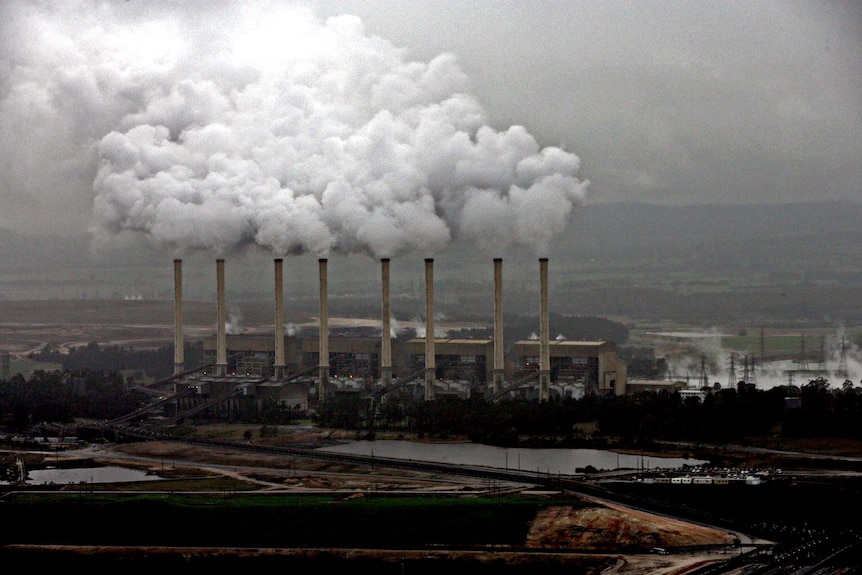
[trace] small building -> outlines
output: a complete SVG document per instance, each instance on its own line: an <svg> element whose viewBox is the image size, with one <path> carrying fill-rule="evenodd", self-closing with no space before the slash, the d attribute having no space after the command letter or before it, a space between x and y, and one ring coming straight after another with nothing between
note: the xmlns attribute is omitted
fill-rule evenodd
<svg viewBox="0 0 862 575"><path fill-rule="evenodd" d="M678 392L683 400L690 398L696 398L703 403L709 393L708 391L700 389L683 389L678 391Z"/></svg>
<svg viewBox="0 0 862 575"><path fill-rule="evenodd" d="M663 380L629 380L627 383L627 393L632 394L643 392L650 392L657 393L663 391L671 393L679 392L688 389L687 383L683 381Z"/></svg>

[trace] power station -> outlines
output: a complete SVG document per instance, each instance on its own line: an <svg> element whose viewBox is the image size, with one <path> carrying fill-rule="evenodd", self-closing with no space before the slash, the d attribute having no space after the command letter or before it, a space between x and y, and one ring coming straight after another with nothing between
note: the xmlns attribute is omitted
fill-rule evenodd
<svg viewBox="0 0 862 575"><path fill-rule="evenodd" d="M618 357L614 342L550 340L548 258L539 258L539 338L518 341L508 350L504 349L503 326L503 258L493 259L494 297L493 338L451 338L435 335L434 282L434 259L425 258L425 335L407 338L394 336L391 329L390 259L381 259L381 324L378 333L330 329L328 306L328 260L319 258L319 317L316 337L287 335L284 328L283 259L274 259L274 331L272 335L227 335L227 309L224 259L216 259L217 313L215 335L203 339L205 365L189 369L184 364L182 260L174 259L175 335L174 375L150 387L172 385L180 419L209 407L217 417L228 416L241 398L254 398L257 402L274 401L300 413L337 394L365 394L382 401L393 397L415 401L430 400L450 395L465 397L478 394L492 401L508 397L540 401L561 397L579 397L587 393L618 396L627 392L626 364Z"/></svg>

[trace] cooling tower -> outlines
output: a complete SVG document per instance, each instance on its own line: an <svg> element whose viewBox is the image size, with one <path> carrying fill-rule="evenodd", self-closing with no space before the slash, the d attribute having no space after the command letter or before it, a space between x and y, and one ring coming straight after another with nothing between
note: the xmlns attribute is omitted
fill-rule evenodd
<svg viewBox="0 0 862 575"><path fill-rule="evenodd" d="M216 259L217 269L217 356L215 368L215 375L224 377L227 373L227 365L226 322L227 316L226 311L225 290L224 259Z"/></svg>
<svg viewBox="0 0 862 575"><path fill-rule="evenodd" d="M183 321L183 305L182 282L182 259L174 259L174 345L174 367L173 371L174 375L181 374L184 370L184 352Z"/></svg>
<svg viewBox="0 0 862 575"><path fill-rule="evenodd" d="M425 400L429 400L433 399L433 387L435 382L436 372L435 344L434 337L435 330L434 325L434 304L433 281L433 259L427 258L425 262L426 296L426 326L425 349Z"/></svg>
<svg viewBox="0 0 862 575"><path fill-rule="evenodd" d="M490 393L493 395L503 387L505 378L504 357L503 311L502 276L502 258L496 258L493 260L494 266L494 359L492 377L490 388Z"/></svg>
<svg viewBox="0 0 862 575"><path fill-rule="evenodd" d="M381 352L380 365L381 371L380 375L382 384L387 388L392 382L391 336L390 319L391 315L390 292L390 280L389 275L390 260L386 258L381 259L382 289L382 305L381 318L382 322L381 335Z"/></svg>
<svg viewBox="0 0 862 575"><path fill-rule="evenodd" d="M329 381L329 357L328 324L328 298L327 275L327 259L320 258L319 261L319 299L320 303L319 336L319 375L318 396L321 401L325 399L325 394Z"/></svg>
<svg viewBox="0 0 862 575"><path fill-rule="evenodd" d="M279 258L274 260L275 288L275 309L274 346L275 354L273 370L274 370L274 379L280 379L284 378L285 362L284 335L283 300L283 260Z"/></svg>
<svg viewBox="0 0 862 575"><path fill-rule="evenodd" d="M540 346L539 401L546 401L549 399L550 375L549 307L548 302L549 297L548 278L548 258L540 258Z"/></svg>

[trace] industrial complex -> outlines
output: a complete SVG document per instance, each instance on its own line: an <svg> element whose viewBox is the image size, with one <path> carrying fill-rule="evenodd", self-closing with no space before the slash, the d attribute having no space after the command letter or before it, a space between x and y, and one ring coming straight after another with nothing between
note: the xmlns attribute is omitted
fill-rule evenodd
<svg viewBox="0 0 862 575"><path fill-rule="evenodd" d="M363 394L381 402L392 397L420 401L454 395L462 398L478 394L492 402L507 397L541 401L562 397L578 398L586 393L618 396L627 392L626 364L618 357L614 342L554 340L549 339L548 258L539 258L539 338L518 341L509 349L504 349L502 258L494 258L494 299L493 338L478 339L435 337L394 337L390 326L389 259L381 259L381 314L379 330L335 331L329 329L327 259L319 258L319 321L316 334L286 335L284 325L282 259L274 259L274 327L272 335L227 335L224 259L216 259L217 303L216 334L203 340L205 366L186 366L184 360L182 259L174 259L174 375L149 386L168 400L177 402L177 420L208 408L215 413L232 410L231 403L244 397L277 402L299 412L338 394ZM425 258L425 334L434 334L434 260Z"/></svg>

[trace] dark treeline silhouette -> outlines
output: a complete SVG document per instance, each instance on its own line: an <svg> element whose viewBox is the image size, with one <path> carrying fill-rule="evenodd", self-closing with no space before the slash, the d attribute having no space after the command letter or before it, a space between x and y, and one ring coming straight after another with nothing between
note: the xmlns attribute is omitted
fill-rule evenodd
<svg viewBox="0 0 862 575"><path fill-rule="evenodd" d="M564 446L594 444L610 437L629 444L652 439L709 442L737 441L749 437L862 437L862 428L857 424L862 414L862 390L848 381L840 388L831 388L828 381L819 377L800 387L782 386L763 391L743 384L734 389L708 389L703 400L665 391L606 397L588 395L579 399L556 399L546 402L510 400L491 402L478 394L466 399L444 398L432 401L406 402L391 400L372 402L359 395L330 397L316 409L313 419L322 426L362 431L389 430L440 436L462 435L479 442L502 445L539 444ZM62 363L62 370L38 371L28 378L18 374L0 383L0 417L5 425L16 429L44 421L67 423L76 418L111 419L131 412L153 399L136 391L134 377L122 375L133 369L155 379L172 374L173 353L172 346L150 351L91 344L64 355L49 347L39 355L41 360ZM272 401L258 406L251 397L239 400L238 418L243 423L284 424L298 415ZM632 349L627 354L644 364L638 371L661 373L662 367L649 349ZM201 341L186 343L186 365L198 365L203 358Z"/></svg>
<svg viewBox="0 0 862 575"><path fill-rule="evenodd" d="M37 370L27 378L19 373L6 380L0 379L0 425L10 430L21 431L42 423L72 424L76 419L109 420L128 414L152 402L153 396L141 390L131 378L125 377L117 371L107 372L99 370L84 369L80 370ZM253 399L247 398L238 403L235 416L238 423L286 424L297 418L297 414L288 407L272 399L264 400L259 406ZM164 409L171 410L172 406L168 405Z"/></svg>
<svg viewBox="0 0 862 575"><path fill-rule="evenodd" d="M137 349L116 345L100 345L96 342L90 342L86 346L70 348L67 354L62 352L51 342L40 352L34 353L31 357L41 362L60 364L63 371L91 370L137 372L143 377L158 380L169 376L173 373L174 349L173 344L153 350ZM187 366L198 366L203 360L203 345L199 340L184 344L184 359Z"/></svg>
<svg viewBox="0 0 862 575"><path fill-rule="evenodd" d="M64 424L72 422L74 418L111 419L135 410L150 399L127 384L123 376L117 372L84 369L76 371L51 371L37 370L28 379L18 373L7 380L0 380L0 416L4 425L12 429L25 429L30 425L46 422Z"/></svg>
<svg viewBox="0 0 862 575"><path fill-rule="evenodd" d="M665 391L606 397L590 395L577 399L568 398L543 402L511 400L492 402L476 396L467 399L449 398L400 406L382 404L372 417L357 398L335 398L316 414L320 425L351 429L401 430L438 436L464 435L473 441L504 446L529 444L566 447L591 444L609 438L628 444L658 439L718 443L779 435L790 438L862 438L862 429L857 423L862 415L862 396L857 389L831 390L814 381L799 388L778 388L758 390L743 386L712 391L703 400ZM791 407L785 399L792 393L799 395L799 407Z"/></svg>
<svg viewBox="0 0 862 575"><path fill-rule="evenodd" d="M778 387L763 391L747 386L709 391L703 400L666 391L606 397L594 395L541 402L517 400L489 401L478 395L466 399L450 397L430 401L402 402L392 400L374 403L358 394L332 397L323 402L312 416L319 425L366 433L378 430L401 431L442 437L465 436L473 441L504 446L529 445L559 446L594 445L608 439L627 444L659 439L719 443L759 437L814 438L862 438L862 428L857 424L862 416L862 389L851 386L833 389L820 377L800 387ZM70 423L76 418L108 420L131 412L153 400L116 371L82 370L35 371L28 379L19 374L0 382L0 416L4 425L15 430L40 422ZM285 424L297 416L273 401L258 406L253 398L243 398L235 415L240 423Z"/></svg>

